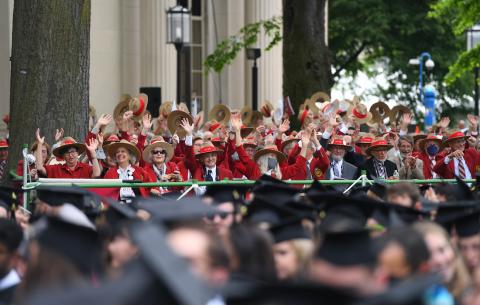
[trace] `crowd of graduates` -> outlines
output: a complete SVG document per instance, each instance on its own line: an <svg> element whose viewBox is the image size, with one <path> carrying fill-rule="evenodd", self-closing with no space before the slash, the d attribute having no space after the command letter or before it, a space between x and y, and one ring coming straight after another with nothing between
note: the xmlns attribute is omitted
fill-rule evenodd
<svg viewBox="0 0 480 305"><path fill-rule="evenodd" d="M478 142L478 118L472 115L452 129L448 118L443 118L423 134L414 126L412 112L402 105L390 108L380 101L368 109L359 99L332 101L325 93L317 93L304 102L295 114L287 98L274 105L266 101L258 112L247 107L237 110L219 104L210 110L206 123L203 112L191 114L185 104L163 103L155 119L147 112L148 97L142 94L136 97L124 96L111 115L103 114L97 119L93 113L86 140L79 142L57 130L53 146L47 144L39 129L27 157L29 178L88 178L143 182L255 180L254 184L219 184L190 188L174 185L86 189L40 185L30 194L30 202L20 202L22 189L0 188L0 304L295 304L480 304L480 218L479 183L470 182L480 173L480 155ZM427 179L456 178L456 183L429 184ZM291 185L286 180L312 180L307 185ZM324 185L321 180L349 180L342 184ZM349 182L363 176L368 180L351 187ZM289 121L297 117L300 128L294 130ZM17 173L22 176L24 161L20 159ZM423 181L386 183L390 180L413 180Z"/></svg>

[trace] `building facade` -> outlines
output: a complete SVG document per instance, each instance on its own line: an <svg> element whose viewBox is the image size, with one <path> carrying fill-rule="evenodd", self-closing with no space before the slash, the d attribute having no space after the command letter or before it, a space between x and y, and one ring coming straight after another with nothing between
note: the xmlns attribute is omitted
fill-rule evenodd
<svg viewBox="0 0 480 305"><path fill-rule="evenodd" d="M137 94L141 87L161 87L161 101L176 100L176 79L177 59L175 47L166 43L166 11L178 2L190 9L192 13L192 43L182 55L182 99L188 103L195 95L201 103L201 108L209 109L215 104L220 102L234 109L238 109L246 105L251 105L251 72L252 62L246 59L244 50L234 61L219 74L213 73L205 74L202 61L212 52L220 41L238 33L244 25L282 14L282 0L91 0L90 97L90 104L96 108L97 113L111 113L123 93ZM282 44L265 53L263 49L268 43L262 34L256 47L262 48L262 55L257 62L259 68L258 93L259 104L266 99L272 102L282 97ZM0 6L0 89L3 94L0 103L0 115L8 113L9 107L11 31L14 0L1 0Z"/></svg>

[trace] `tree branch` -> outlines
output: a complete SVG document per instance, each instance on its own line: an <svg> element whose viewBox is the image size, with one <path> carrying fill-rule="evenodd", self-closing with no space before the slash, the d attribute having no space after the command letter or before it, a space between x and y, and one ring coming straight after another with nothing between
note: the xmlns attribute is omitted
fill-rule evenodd
<svg viewBox="0 0 480 305"><path fill-rule="evenodd" d="M362 42L362 43L359 49L352 54L345 62L345 63L341 65L339 69L338 68L332 76L332 79L338 76L339 76L340 72L342 71L349 65L354 61L355 61L357 57L361 54L367 45L367 42Z"/></svg>

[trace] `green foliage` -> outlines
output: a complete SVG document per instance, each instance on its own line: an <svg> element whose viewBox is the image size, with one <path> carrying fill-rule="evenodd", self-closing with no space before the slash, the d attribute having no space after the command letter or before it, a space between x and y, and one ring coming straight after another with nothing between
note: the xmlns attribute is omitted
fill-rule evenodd
<svg viewBox="0 0 480 305"><path fill-rule="evenodd" d="M460 37L464 37L466 31L478 22L480 21L480 1L476 0L464 0L460 1L452 0L440 0L431 6L432 10L429 15L431 18L447 20L456 35ZM448 85L452 84L466 73L471 72L474 67L480 67L480 50L478 46L470 51L462 52L458 59L458 60L449 67L449 72L445 75L445 80Z"/></svg>
<svg viewBox="0 0 480 305"><path fill-rule="evenodd" d="M218 73L222 71L224 67L232 62L241 50L251 47L255 45L263 29L265 35L271 39L264 51L270 50L282 40L281 28L282 24L282 17L273 17L273 18L250 24L243 27L238 34L230 37L220 42L212 54L208 55L204 62L205 71L208 73L212 70Z"/></svg>

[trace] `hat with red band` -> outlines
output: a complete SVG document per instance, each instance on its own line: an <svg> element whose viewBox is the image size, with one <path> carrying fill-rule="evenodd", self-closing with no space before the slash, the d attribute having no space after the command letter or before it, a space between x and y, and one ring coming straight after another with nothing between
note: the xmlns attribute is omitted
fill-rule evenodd
<svg viewBox="0 0 480 305"><path fill-rule="evenodd" d="M133 119L137 120L141 120L143 118L144 114L147 109L148 101L148 97L145 93L141 93L138 97L132 98L129 103L129 108L133 113Z"/></svg>
<svg viewBox="0 0 480 305"><path fill-rule="evenodd" d="M332 137L332 138L328 144L327 148L330 149L334 147L341 147L346 149L351 147L351 146L347 144L343 138L344 137L338 136L334 136L336 137Z"/></svg>
<svg viewBox="0 0 480 305"><path fill-rule="evenodd" d="M464 133L460 131L456 131L449 135L448 137L444 142L445 145L448 145L452 142L456 140L462 139L465 140L469 137L464 134Z"/></svg>
<svg viewBox="0 0 480 305"><path fill-rule="evenodd" d="M76 140L71 137L67 137L62 140L62 141L58 147L53 150L53 155L59 158L63 158L63 154L70 148L72 147L77 149L78 153L78 154L82 154L86 149L86 147L84 144L76 142Z"/></svg>
<svg viewBox="0 0 480 305"><path fill-rule="evenodd" d="M390 150L393 146L394 145L390 145L386 139L382 138L377 138L372 142L371 146L367 148L366 152L369 156L371 152L373 150Z"/></svg>
<svg viewBox="0 0 480 305"><path fill-rule="evenodd" d="M212 142L211 142L208 141L204 142L198 153L194 156L197 158L199 158L207 154L214 153L218 155L218 154L223 153L223 150L218 149L216 146L214 146Z"/></svg>
<svg viewBox="0 0 480 305"><path fill-rule="evenodd" d="M436 135L431 134L420 140L419 141L419 145L420 151L424 151L425 147L427 142L433 141L437 143L440 146L442 142L442 136Z"/></svg>

